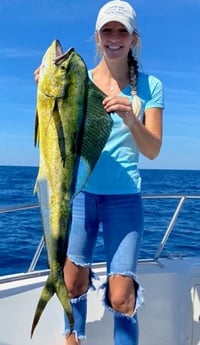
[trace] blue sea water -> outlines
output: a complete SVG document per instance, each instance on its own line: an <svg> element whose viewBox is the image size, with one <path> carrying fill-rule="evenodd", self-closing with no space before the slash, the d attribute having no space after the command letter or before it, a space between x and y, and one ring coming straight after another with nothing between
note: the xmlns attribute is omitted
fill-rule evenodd
<svg viewBox="0 0 200 345"><path fill-rule="evenodd" d="M0 275L24 272L28 270L30 264L43 232L41 224L39 207L34 209L24 210L13 212L0 213ZM171 256L200 256L200 199L186 199L175 226L161 255L162 257ZM193 195L200 196L200 171L184 170L141 170L143 196L150 195ZM34 186L37 174L38 168L34 167L0 166L0 210L14 206L23 205L37 204L37 198L33 193ZM178 199L167 199L160 198L156 199L144 199L145 223L143 241L140 252L139 259L146 259L153 258L168 226L179 201ZM94 262L100 262L105 260L101 234L100 232L94 255ZM47 268L47 261L45 247L36 269Z"/></svg>

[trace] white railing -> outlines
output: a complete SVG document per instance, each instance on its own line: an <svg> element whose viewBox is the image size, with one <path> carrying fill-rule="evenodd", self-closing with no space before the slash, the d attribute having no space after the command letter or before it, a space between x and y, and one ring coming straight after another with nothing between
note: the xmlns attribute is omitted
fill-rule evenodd
<svg viewBox="0 0 200 345"><path fill-rule="evenodd" d="M139 260L142 261L151 261L157 262L167 242L170 235L173 230L176 223L177 219L184 204L186 199L200 199L200 195L168 195L164 194L166 195L143 195L142 198L145 199L174 199L178 200L178 204L174 211L166 230L159 244L155 254L153 258L149 260ZM29 273L34 272L35 269L38 261L42 252L45 242L44 237L42 236L27 272ZM0 214L25 210L36 209L34 208L39 208L39 204L29 204L25 205L20 205L9 207L0 208Z"/></svg>

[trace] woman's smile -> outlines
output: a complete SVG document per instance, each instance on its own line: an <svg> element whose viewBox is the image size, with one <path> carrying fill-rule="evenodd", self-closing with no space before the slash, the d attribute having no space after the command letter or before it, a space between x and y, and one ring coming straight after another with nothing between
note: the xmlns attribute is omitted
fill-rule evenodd
<svg viewBox="0 0 200 345"><path fill-rule="evenodd" d="M114 51L118 50L122 48L122 45L108 45L110 44L106 45L105 44L106 48L107 48Z"/></svg>

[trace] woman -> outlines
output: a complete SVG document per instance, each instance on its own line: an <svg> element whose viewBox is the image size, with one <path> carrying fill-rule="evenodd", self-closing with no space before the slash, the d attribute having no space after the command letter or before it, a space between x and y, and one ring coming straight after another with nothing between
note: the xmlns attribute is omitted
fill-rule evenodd
<svg viewBox="0 0 200 345"><path fill-rule="evenodd" d="M75 320L74 334L70 334L67 319L65 327L67 337L66 344L71 345L79 344L80 340L85 337L86 301L87 292L91 282L90 266L92 261L92 255L99 227L102 227L106 254L108 279L105 285L105 305L114 313L114 344L138 345L138 336L136 311L142 300L141 289L136 280L136 262L143 229L143 214L141 198L141 180L138 169L138 157L139 151L148 158L153 159L158 155L161 146L162 136L162 115L163 101L162 86L159 80L154 77L138 72L137 62L131 52L136 52L139 47L139 36L137 32L135 11L127 2L114 0L107 3L101 8L96 21L96 38L97 46L102 56L100 63L89 73L90 78L107 96L103 102L104 109L111 114L114 124L111 135L83 192L79 194L74 201L72 226L66 262L64 269L65 280L71 299ZM141 101L142 112L136 95L132 97L131 92L136 93ZM133 112L133 101L134 97L136 104L134 108L137 114ZM144 114L143 119L140 114Z"/></svg>
<svg viewBox="0 0 200 345"><path fill-rule="evenodd" d="M114 0L108 2L101 8L97 17L95 37L98 49L101 54L101 61L93 70L89 71L89 77L107 96L103 102L103 106L113 119L113 127L109 138L93 171L83 191L76 196L73 202L72 217L72 223L64 272L65 281L71 300L75 323L73 333L69 333L69 324L65 316L65 327L66 345L78 345L85 336L85 331L87 292L92 283L91 263L98 232L101 226L104 241L107 265L107 280L104 285L105 291L105 306L113 312L114 322L114 344L138 345L138 339L137 308L143 303L142 289L136 279L136 264L143 231L143 208L141 198L141 179L138 167L139 152L150 159L156 158L160 150L162 139L162 126L163 96L162 83L156 78L138 71L137 54L140 44L140 38L137 31L135 10L125 1ZM38 70L36 70L34 79L38 79Z"/></svg>

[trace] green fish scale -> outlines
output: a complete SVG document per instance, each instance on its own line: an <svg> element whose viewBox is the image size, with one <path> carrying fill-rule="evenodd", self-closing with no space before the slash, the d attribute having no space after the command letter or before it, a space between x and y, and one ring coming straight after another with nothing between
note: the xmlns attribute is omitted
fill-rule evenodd
<svg viewBox="0 0 200 345"><path fill-rule="evenodd" d="M93 82L89 80L88 83L88 92L86 112L86 117L84 126L79 134L82 136L82 145L78 147L78 152L89 164L92 171L106 143L111 131L113 125L113 121L110 115L105 110L102 104L102 102L106 96Z"/></svg>

